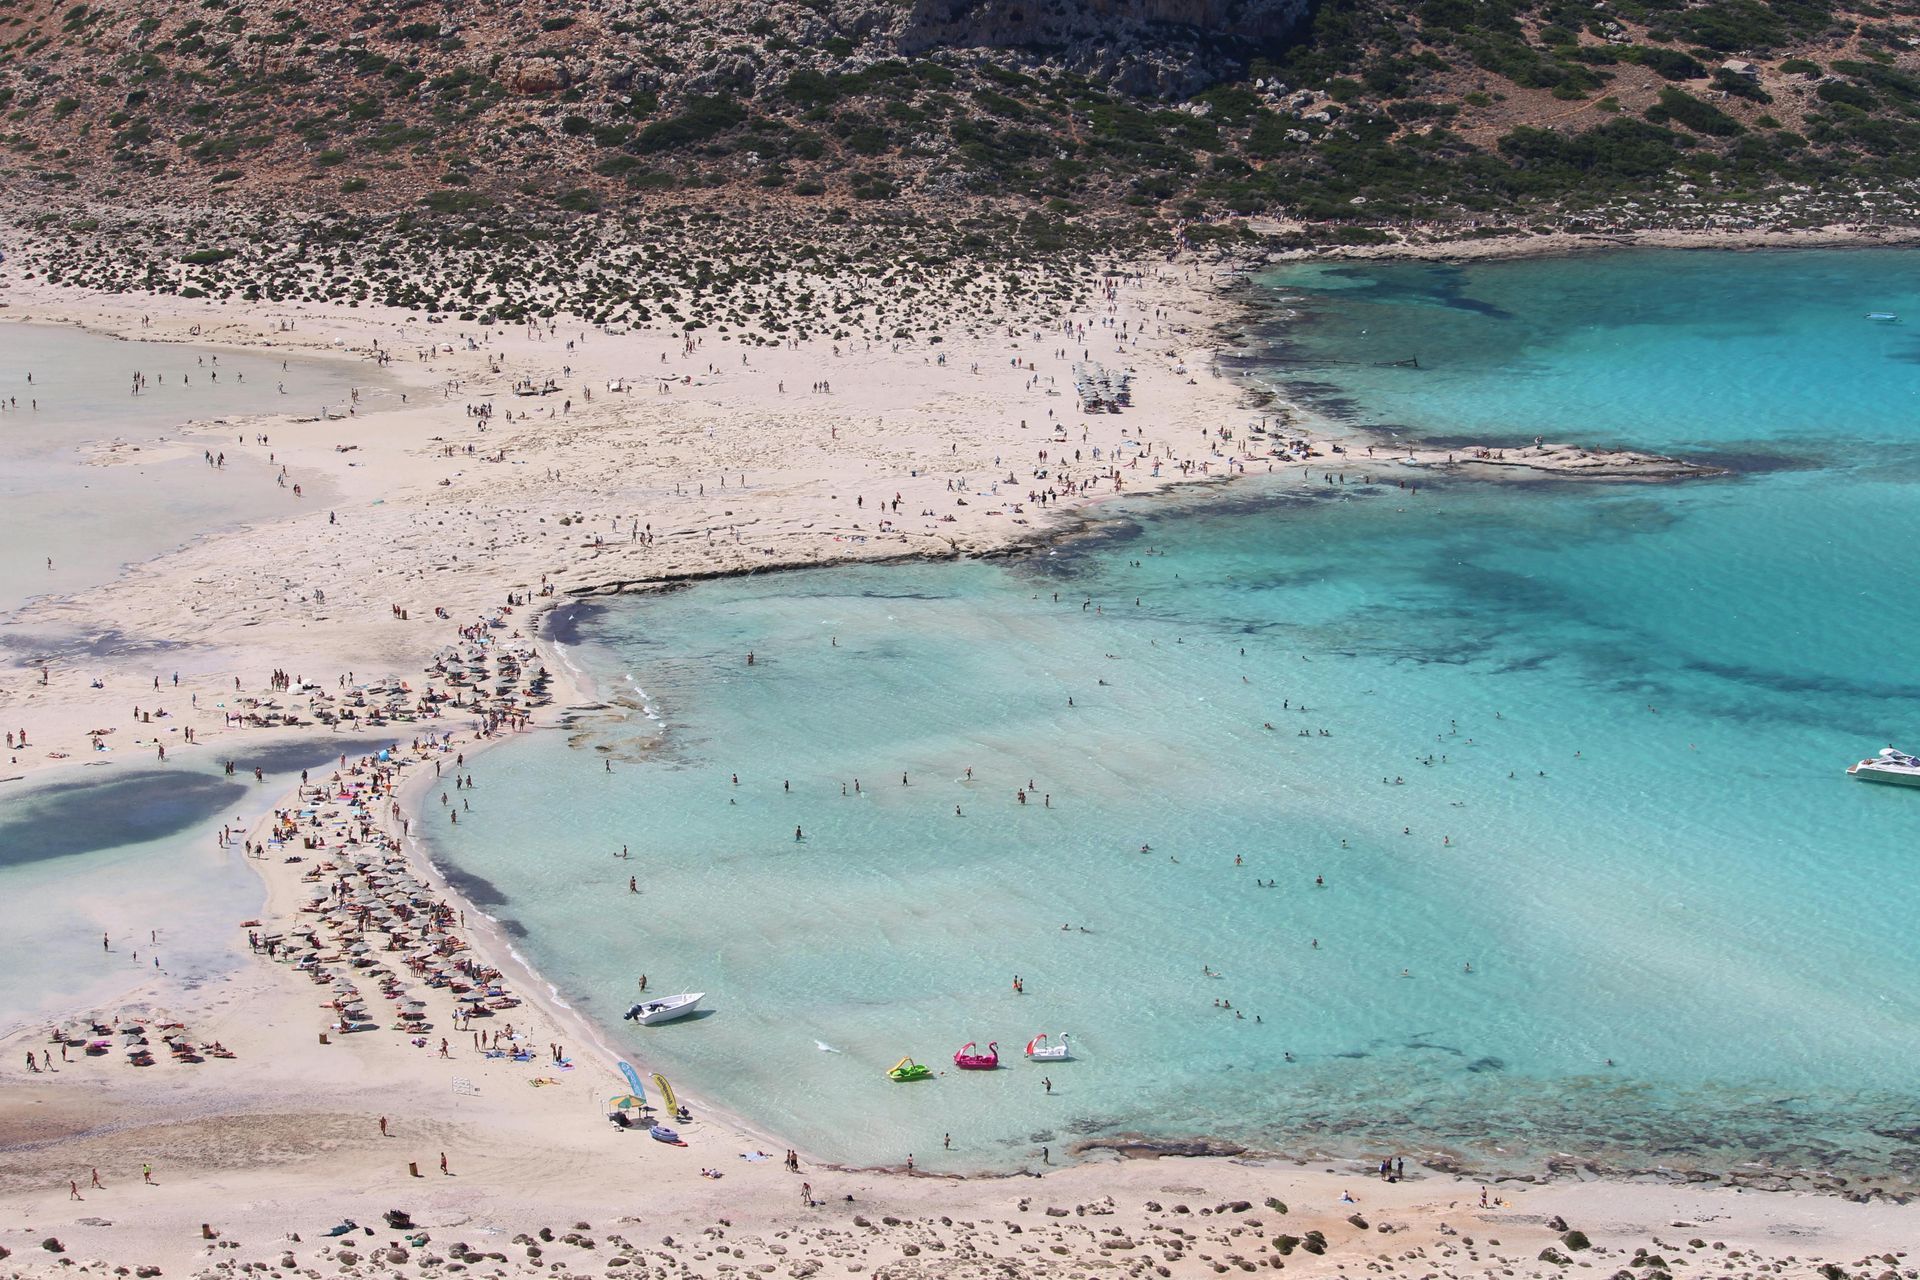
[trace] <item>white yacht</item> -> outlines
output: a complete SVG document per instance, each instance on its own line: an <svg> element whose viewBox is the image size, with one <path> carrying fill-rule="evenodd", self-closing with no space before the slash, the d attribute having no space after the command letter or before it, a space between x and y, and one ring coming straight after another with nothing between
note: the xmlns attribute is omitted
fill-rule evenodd
<svg viewBox="0 0 1920 1280"><path fill-rule="evenodd" d="M1891 746L1883 749L1874 757L1862 760L1848 768L1847 773L1861 780L1909 786L1920 786L1920 758L1897 750Z"/></svg>

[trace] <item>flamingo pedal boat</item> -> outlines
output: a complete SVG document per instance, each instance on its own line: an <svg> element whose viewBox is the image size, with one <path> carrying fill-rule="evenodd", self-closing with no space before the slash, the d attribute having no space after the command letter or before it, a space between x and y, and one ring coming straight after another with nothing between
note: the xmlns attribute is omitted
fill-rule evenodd
<svg viewBox="0 0 1920 1280"><path fill-rule="evenodd" d="M997 1042L990 1042L987 1054L972 1053L976 1046L976 1042L969 1042L954 1054L953 1060L957 1068L964 1070L996 1070L999 1065Z"/></svg>

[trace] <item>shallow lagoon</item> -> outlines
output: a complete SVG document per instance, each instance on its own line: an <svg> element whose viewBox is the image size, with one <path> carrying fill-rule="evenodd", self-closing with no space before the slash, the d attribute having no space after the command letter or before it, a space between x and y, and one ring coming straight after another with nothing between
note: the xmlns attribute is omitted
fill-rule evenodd
<svg viewBox="0 0 1920 1280"><path fill-rule="evenodd" d="M343 413L353 388L365 388L368 409L388 404L390 380L373 365L122 340L73 327L11 323L0 325L0 394L11 406L0 414L0 614L39 594L71 592L108 581L127 563L145 560L213 530L286 514L290 497L275 485L266 449L239 442L237 428L224 471L207 468L196 446L177 458L161 445L189 421L256 420L262 415ZM148 386L139 396L130 392L134 372L146 373ZM268 430L282 433L315 430L311 425L288 424ZM105 445L122 444L110 463Z"/></svg>

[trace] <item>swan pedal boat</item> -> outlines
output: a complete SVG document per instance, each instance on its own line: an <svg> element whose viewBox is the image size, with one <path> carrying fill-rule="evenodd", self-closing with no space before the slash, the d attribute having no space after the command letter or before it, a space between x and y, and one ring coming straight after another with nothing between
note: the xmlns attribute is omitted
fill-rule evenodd
<svg viewBox="0 0 1920 1280"><path fill-rule="evenodd" d="M976 1042L969 1042L954 1054L953 1060L957 1068L964 1070L993 1070L998 1068L997 1042L990 1042L987 1054L978 1054L971 1052L976 1046Z"/></svg>
<svg viewBox="0 0 1920 1280"><path fill-rule="evenodd" d="M1067 1034L1062 1033L1056 1043L1048 1044L1049 1037L1044 1032L1028 1042L1025 1049L1025 1056L1031 1061L1061 1061L1070 1060L1072 1056Z"/></svg>

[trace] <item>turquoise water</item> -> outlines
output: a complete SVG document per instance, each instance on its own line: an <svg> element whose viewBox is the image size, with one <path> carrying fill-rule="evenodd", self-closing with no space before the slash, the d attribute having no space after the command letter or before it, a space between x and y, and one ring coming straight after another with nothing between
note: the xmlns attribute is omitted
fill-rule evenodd
<svg viewBox="0 0 1920 1280"><path fill-rule="evenodd" d="M613 705L480 758L470 816L433 840L564 996L605 1021L616 1043L824 1158L970 1169L1028 1164L1083 1137L1211 1135L1284 1150L1455 1150L1480 1163L1523 1163L1562 1150L1629 1165L1765 1163L1913 1174L1911 1064L1920 1046L1920 960L1911 865L1920 795L1850 781L1843 766L1889 741L1914 742L1917 682L1900 649L1920 621L1902 550L1920 534L1906 333L1861 321L1865 310L1920 310L1907 253L1638 256L1444 269L1396 265L1304 270L1266 282L1267 296L1301 314L1260 371L1353 418L1444 438L1583 437L1743 459L1739 477L1677 486L1497 485L1423 475L1415 497L1388 471L1328 487L1320 476L1249 480L1222 495L1128 504L1092 538L1014 560L815 571L742 579L577 611L562 636ZM904 1053L942 1067L962 1042L998 1040L1008 1069L899 1087L881 1073ZM617 1021L643 972L654 991L706 990L712 1016L643 1031ZM1028 1036L1066 1030L1080 1057L1044 1068L1017 1060ZM1420 373L1301 361L1373 358L1420 354Z"/></svg>
<svg viewBox="0 0 1920 1280"><path fill-rule="evenodd" d="M196 446L187 456L167 457L163 443L190 422L255 421L262 415L342 413L354 388L366 388L365 408L391 404L390 379L371 365L120 340L69 326L0 324L0 419L0 614L40 594L73 592L109 581L128 563L145 560L216 529L289 513L289 494L276 485L267 447L239 443L240 429L223 441L229 464L217 472L206 467ZM324 428L290 423L268 429L283 441ZM129 392L136 370L150 380L143 394ZM105 465L104 445L122 444L113 465Z"/></svg>

